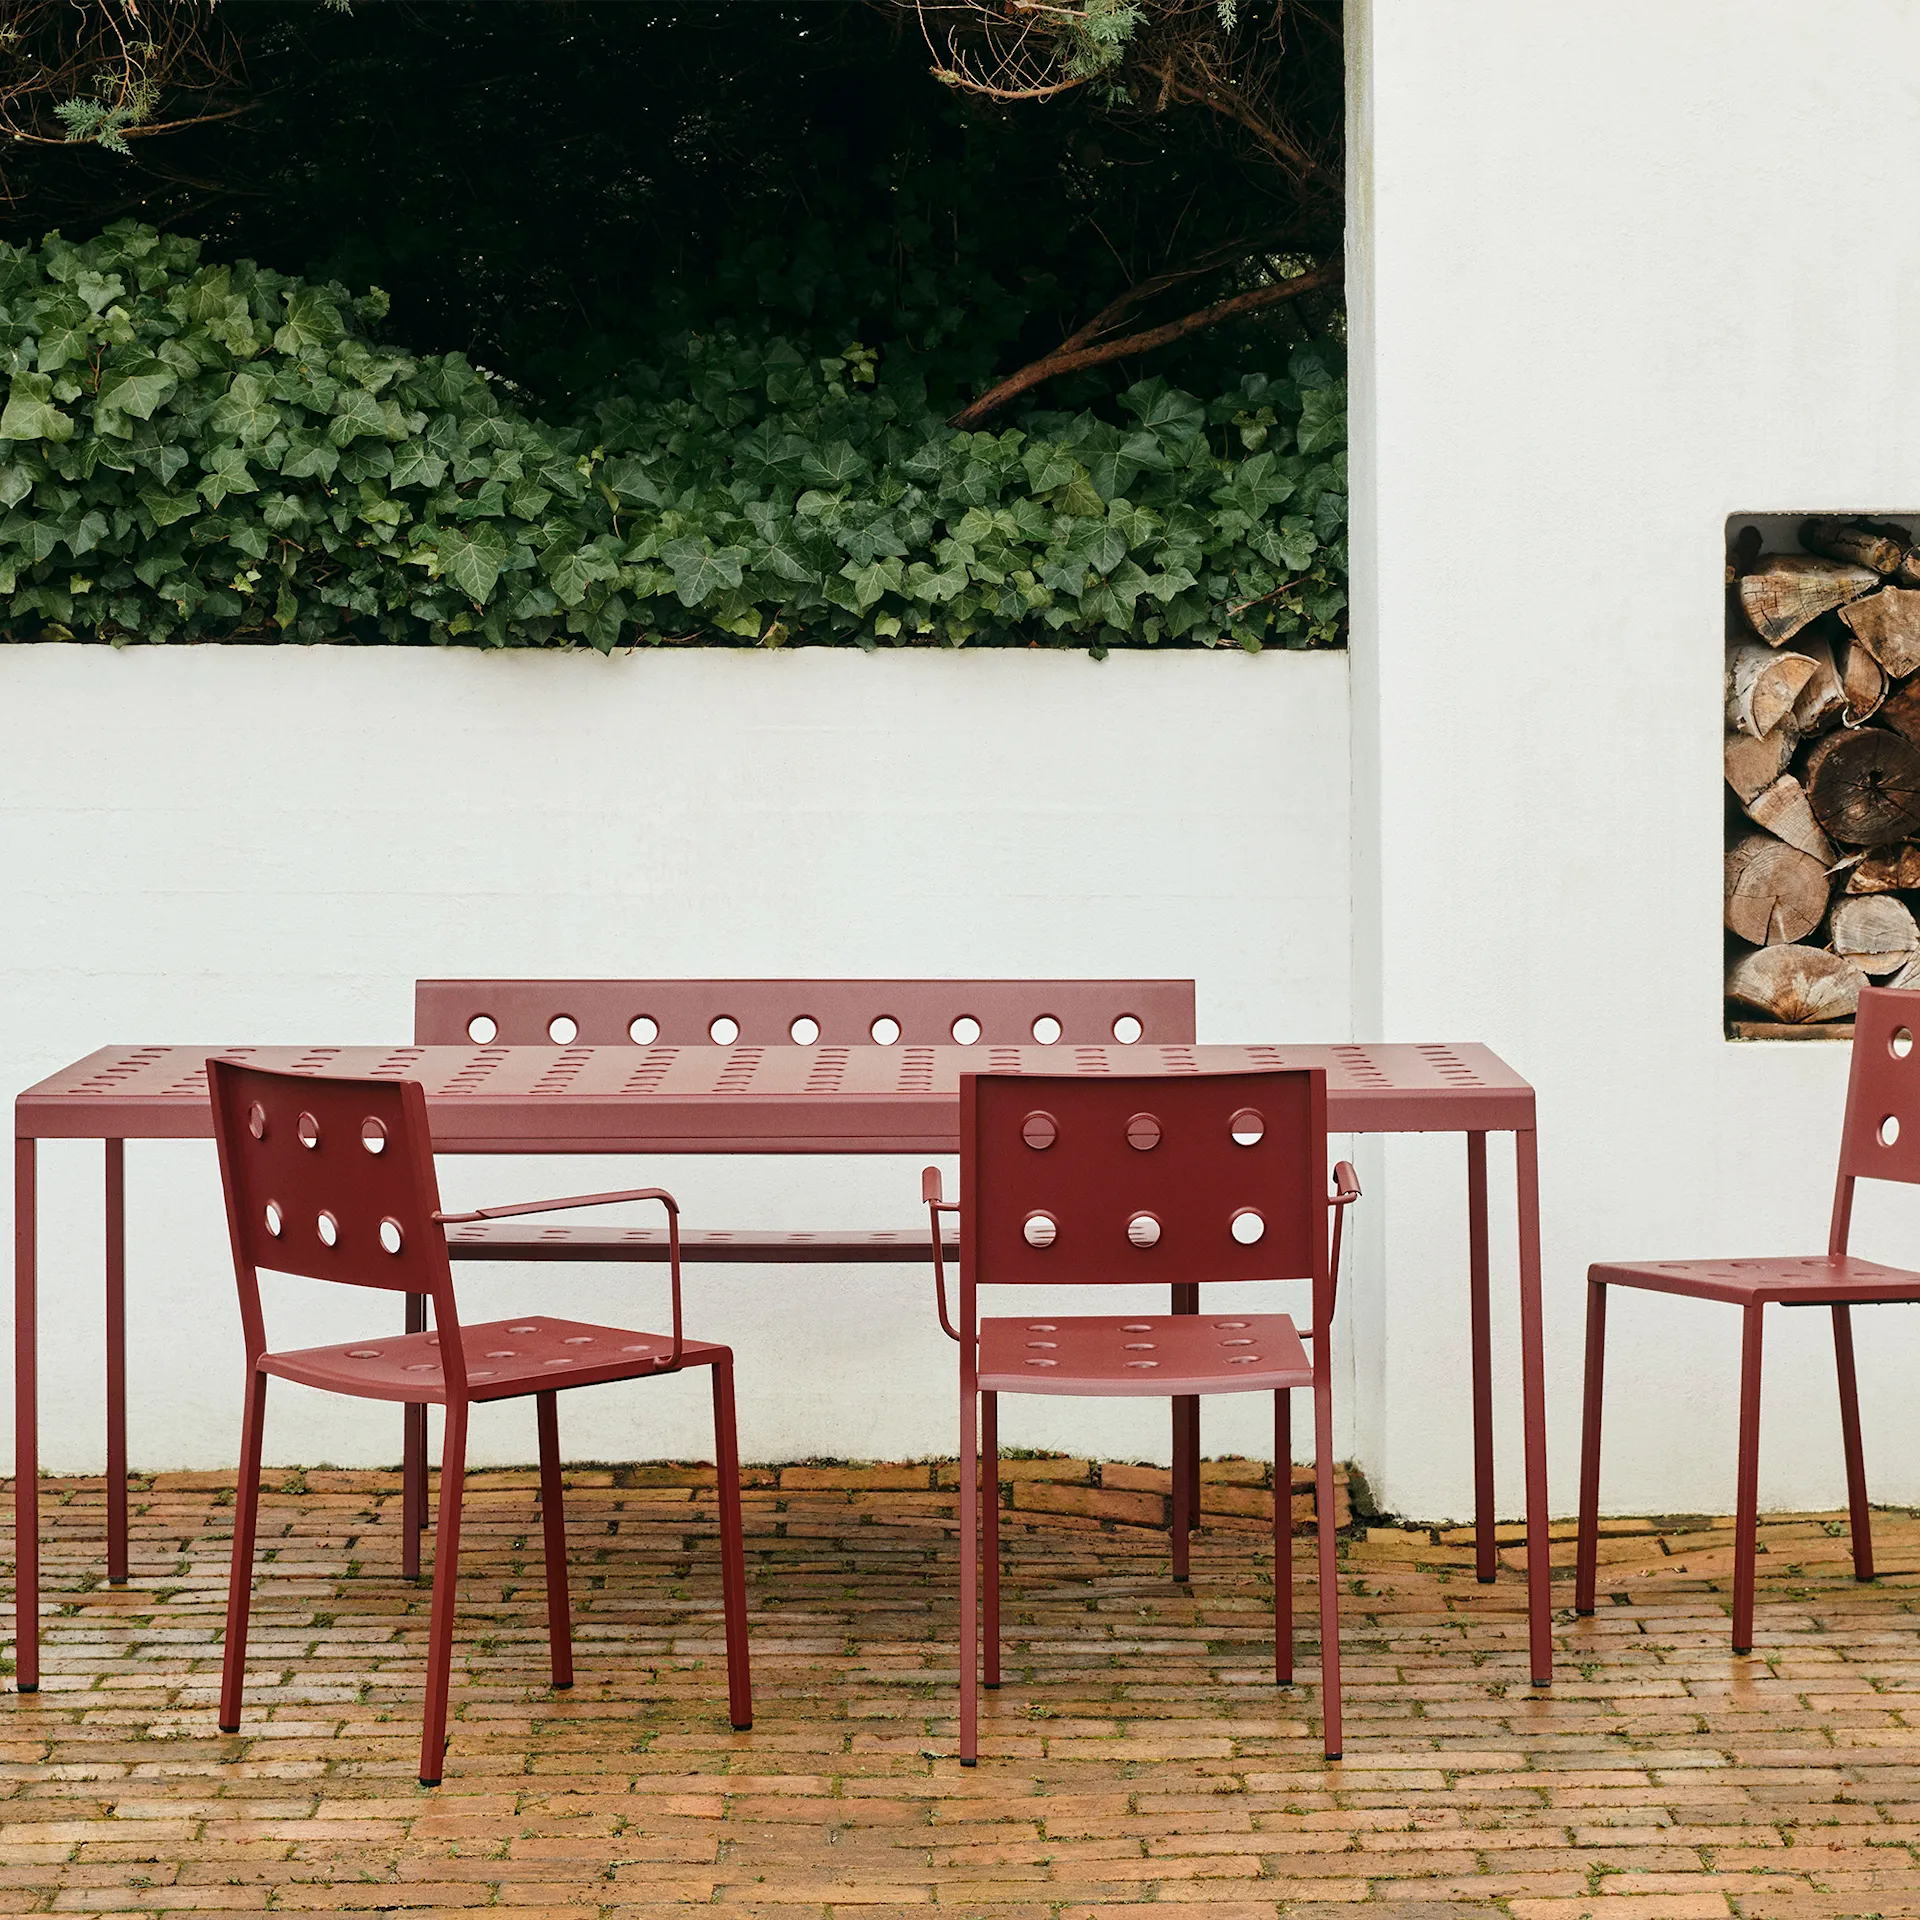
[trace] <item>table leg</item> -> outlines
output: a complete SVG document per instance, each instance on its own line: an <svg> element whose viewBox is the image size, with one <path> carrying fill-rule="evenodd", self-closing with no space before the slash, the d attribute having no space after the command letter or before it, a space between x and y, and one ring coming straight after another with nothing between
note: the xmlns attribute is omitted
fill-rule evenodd
<svg viewBox="0 0 1920 1920"><path fill-rule="evenodd" d="M31 1138L15 1139L15 1424L16 1686L22 1694L38 1691L39 1537L37 1417L36 1234L36 1142Z"/></svg>
<svg viewBox="0 0 1920 1920"><path fill-rule="evenodd" d="M1201 1425L1199 1396L1181 1396L1173 1399L1172 1446L1174 1480L1185 1487L1187 1528L1190 1533L1201 1525L1200 1483ZM1198 1284L1182 1284L1171 1287L1171 1311L1176 1314L1198 1314L1200 1305Z"/></svg>
<svg viewBox="0 0 1920 1920"><path fill-rule="evenodd" d="M1497 1574L1496 1498L1494 1469L1487 1165L1487 1135L1477 1132L1467 1135L1475 1539L1477 1581L1492 1584Z"/></svg>
<svg viewBox="0 0 1920 1920"><path fill-rule="evenodd" d="M109 1138L104 1142L105 1158L106 1483L107 1567L110 1585L124 1585L129 1578L129 1525L126 1386L125 1265L125 1140Z"/></svg>
<svg viewBox="0 0 1920 1920"><path fill-rule="evenodd" d="M1551 1577L1548 1499L1538 1175L1536 1131L1529 1129L1515 1132L1518 1223L1528 1602L1531 1679L1535 1686L1549 1685L1552 1677Z"/></svg>

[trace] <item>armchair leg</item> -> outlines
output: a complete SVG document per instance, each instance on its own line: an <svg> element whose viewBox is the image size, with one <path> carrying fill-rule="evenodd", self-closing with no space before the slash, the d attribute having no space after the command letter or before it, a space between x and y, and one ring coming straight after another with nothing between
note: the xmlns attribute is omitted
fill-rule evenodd
<svg viewBox="0 0 1920 1920"><path fill-rule="evenodd" d="M267 1375L256 1370L251 1374L246 1393L231 1556L220 1709L217 1723L223 1733L238 1732L240 1723L258 1510Z"/></svg>
<svg viewBox="0 0 1920 1920"><path fill-rule="evenodd" d="M712 1382L722 1563L723 1607L726 1640L730 1724L739 1731L749 1730L753 1723L739 1464L731 1356L715 1363Z"/></svg>
<svg viewBox="0 0 1920 1920"><path fill-rule="evenodd" d="M996 1691L1001 1683L1000 1640L1000 1584L998 1439L997 1434L997 1393L981 1393L981 1548L983 1599L984 1687Z"/></svg>
<svg viewBox="0 0 1920 1920"><path fill-rule="evenodd" d="M1324 1754L1330 1760L1340 1758L1343 1750L1337 1548L1334 1505L1333 1434L1331 1392L1324 1384L1315 1387L1316 1532L1317 1536Z"/></svg>
<svg viewBox="0 0 1920 1920"><path fill-rule="evenodd" d="M1170 1523L1172 1579L1182 1581L1190 1579L1190 1536L1192 1529L1190 1498L1189 1404L1197 1404L1197 1398L1179 1397L1172 1400L1172 1453Z"/></svg>
<svg viewBox="0 0 1920 1920"><path fill-rule="evenodd" d="M1735 1653L1746 1654L1752 1649L1757 1528L1757 1475L1761 1394L1763 1305L1756 1303L1743 1309L1742 1364L1737 1478L1732 1646Z"/></svg>
<svg viewBox="0 0 1920 1920"><path fill-rule="evenodd" d="M402 1578L416 1582L420 1575L420 1535L427 1523L427 1471L426 1467L427 1411L424 1403L403 1406ZM405 1331L410 1334L426 1330L426 1296L409 1293L405 1306Z"/></svg>
<svg viewBox="0 0 1920 1920"><path fill-rule="evenodd" d="M1575 1598L1576 1613L1590 1615L1595 1611L1597 1576L1597 1513L1601 1452L1603 1385L1606 1329L1607 1289L1603 1283L1589 1281L1581 1465L1578 1511Z"/></svg>
<svg viewBox="0 0 1920 1920"><path fill-rule="evenodd" d="M1849 1508L1852 1550L1856 1580L1865 1582L1874 1578L1871 1520L1865 1478L1854 1353L1849 1306L1838 1303L1832 1307L1832 1315Z"/></svg>
<svg viewBox="0 0 1920 1920"><path fill-rule="evenodd" d="M423 1786L438 1786L443 1773L449 1698L451 1653L455 1615L466 1442L467 1408L463 1402L447 1406L443 1445L440 1504L433 1577L426 1686L419 1779Z"/></svg>
<svg viewBox="0 0 1920 1920"><path fill-rule="evenodd" d="M557 1427L557 1392L547 1391L536 1394L544 1558L550 1643L551 1685L559 1691L572 1687L573 1677L563 1494Z"/></svg>
<svg viewBox="0 0 1920 1920"><path fill-rule="evenodd" d="M959 1644L960 1764L965 1767L976 1766L978 1753L977 1702L978 1656L978 1487L979 1465L977 1395L970 1380L962 1379L960 1413L961 1436L959 1470L960 1596Z"/></svg>
<svg viewBox="0 0 1920 1920"><path fill-rule="evenodd" d="M1293 1596L1290 1393L1283 1389L1274 1394L1273 1506L1273 1564L1276 1685L1290 1686L1293 1678Z"/></svg>

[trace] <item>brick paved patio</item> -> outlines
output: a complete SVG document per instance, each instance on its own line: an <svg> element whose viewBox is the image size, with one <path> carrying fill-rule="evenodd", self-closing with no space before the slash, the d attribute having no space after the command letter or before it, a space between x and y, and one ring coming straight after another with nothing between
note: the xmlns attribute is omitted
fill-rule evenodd
<svg viewBox="0 0 1920 1920"><path fill-rule="evenodd" d="M1279 1694L1263 1678L1269 1569L1260 1541L1258 1468L1214 1462L1191 1590L1172 1587L1157 1519L1164 1473L1009 1460L1009 1685L988 1701L979 1770L954 1763L952 1468L791 1468L758 1472L748 1502L758 1721L747 1735L725 1726L713 1509L696 1469L577 1471L571 1516L581 1682L570 1696L546 1691L533 1476L488 1473L472 1489L448 1782L431 1794L413 1784L425 1596L395 1579L395 1478L313 1471L267 1501L246 1730L227 1739L212 1724L230 1485L179 1474L141 1485L134 1586L96 1584L100 1482L53 1482L47 1687L4 1700L0 1907L8 1911L467 1910L639 1915L697 1904L780 1913L921 1908L1068 1920L1147 1902L1166 1920L1502 1911L1525 1920L1920 1915L1920 1521L1879 1516L1886 1576L1866 1590L1851 1582L1837 1518L1796 1516L1765 1527L1759 1651L1736 1661L1726 1645L1729 1533L1721 1523L1613 1528L1598 1619L1562 1622L1563 1669L1549 1699L1527 1685L1520 1583L1477 1586L1462 1535L1379 1528L1347 1547L1348 1753L1336 1768L1318 1757L1310 1686ZM1300 1542L1302 1629L1311 1630L1311 1568Z"/></svg>

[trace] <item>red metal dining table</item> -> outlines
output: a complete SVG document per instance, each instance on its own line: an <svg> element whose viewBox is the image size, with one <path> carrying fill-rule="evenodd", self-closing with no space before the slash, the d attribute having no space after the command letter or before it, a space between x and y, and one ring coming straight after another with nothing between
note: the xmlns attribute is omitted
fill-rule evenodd
<svg viewBox="0 0 1920 1920"><path fill-rule="evenodd" d="M1319 1066L1328 1072L1329 1127L1336 1133L1461 1132L1466 1138L1477 1574L1485 1582L1496 1576L1486 1135L1512 1132L1515 1144L1530 1674L1536 1686L1552 1679L1549 1582L1547 1480L1534 1090L1486 1047L1474 1044L1136 1045L974 1046L106 1047L26 1090L15 1101L16 1664L19 1690L35 1690L39 1679L36 1150L39 1139L100 1139L104 1144L109 1577L124 1580L127 1526L125 1414L125 1141L212 1137L204 1061L213 1054L279 1070L418 1080L424 1083L437 1153L608 1154L706 1153L951 1154L958 1150L960 1076L967 1071L1167 1074Z"/></svg>

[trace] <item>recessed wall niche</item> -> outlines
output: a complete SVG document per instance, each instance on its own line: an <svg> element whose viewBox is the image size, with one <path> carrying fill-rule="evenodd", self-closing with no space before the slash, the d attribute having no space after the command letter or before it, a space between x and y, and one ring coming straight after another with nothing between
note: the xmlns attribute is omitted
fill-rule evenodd
<svg viewBox="0 0 1920 1920"><path fill-rule="evenodd" d="M1731 515L1726 523L1725 846L1726 1034L1736 1040L1850 1038L1858 993L1867 983L1920 986L1920 545L1920 511Z"/></svg>

